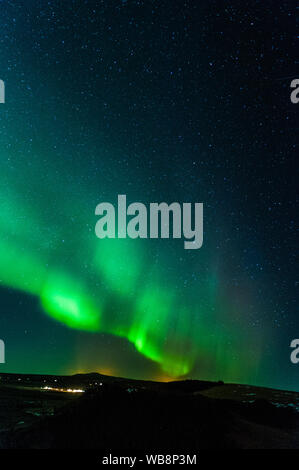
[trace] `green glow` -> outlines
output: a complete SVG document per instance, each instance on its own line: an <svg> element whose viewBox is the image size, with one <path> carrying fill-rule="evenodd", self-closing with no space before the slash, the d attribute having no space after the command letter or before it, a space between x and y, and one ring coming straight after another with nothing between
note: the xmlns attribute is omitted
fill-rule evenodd
<svg viewBox="0 0 299 470"><path fill-rule="evenodd" d="M65 324L69 327L79 329L90 331L99 331L100 327L100 311L99 307L94 305L87 294L79 283L77 283L63 275L58 274L49 278L41 294L41 302L46 312L56 319Z"/></svg>
<svg viewBox="0 0 299 470"><path fill-rule="evenodd" d="M136 287L141 270L141 263L142 261L140 255L138 256L136 248L137 243L134 241L126 239L103 239L98 243L98 247L96 251L95 264L96 268L101 275L112 289L123 295L131 295Z"/></svg>
<svg viewBox="0 0 299 470"><path fill-rule="evenodd" d="M107 333L124 338L133 344L139 354L156 363L169 376L178 377L190 374L195 366L203 378L239 380L243 370L243 362L249 364L249 360L238 353L246 348L240 346L240 327L230 322L231 304L220 292L220 277L216 270L211 272L208 261L200 254L198 263L190 267L189 262L190 253L181 253L170 256L160 248L157 260L149 240L100 240L95 237L93 211L95 198L83 200L77 199L75 205L64 195L65 181L63 174L60 180L55 179L55 188L49 183L45 192L37 164L31 179L36 184L35 191L40 197L32 198L25 206L20 196L27 190L26 181L7 176L8 198L4 198L0 191L0 285L17 289L39 298L42 309L48 316L70 328L95 333ZM199 273L197 283L184 289L183 283L184 275L193 269L193 273ZM60 213L53 211L52 207L60 207ZM187 258L180 266L181 255ZM88 195L88 188L81 192ZM86 215L90 208L90 219ZM254 370L254 363L249 367ZM237 316L233 311L233 319Z"/></svg>
<svg viewBox="0 0 299 470"><path fill-rule="evenodd" d="M40 291L43 281L46 275L46 266L38 259L36 255L20 247L16 244L0 239L0 284L24 291L34 295L38 295Z"/></svg>

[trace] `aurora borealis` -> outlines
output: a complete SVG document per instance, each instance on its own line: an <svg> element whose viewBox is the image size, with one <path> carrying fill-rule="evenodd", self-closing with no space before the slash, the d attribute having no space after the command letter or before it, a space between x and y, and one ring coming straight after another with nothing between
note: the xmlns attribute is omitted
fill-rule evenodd
<svg viewBox="0 0 299 470"><path fill-rule="evenodd" d="M281 22L269 21L268 11L279 7L257 4L254 14L241 2L231 2L226 8L219 2L186 2L174 5L168 1L22 1L10 2L0 1L0 76L6 83L6 103L0 106L0 338L5 341L7 362L0 370L10 372L70 373L96 371L121 376L164 380L181 377L220 380L298 389L298 370L289 362L289 340L299 334L299 324L295 314L295 180L292 155L295 143L295 110L289 99L289 77L293 72L289 42L280 33L288 24L289 1L280 5ZM98 239L95 234L95 206L102 201L117 202L117 194L126 194L129 202L204 202L204 244L200 250L184 250L182 240ZM272 31L269 41L265 39L266 31Z"/></svg>

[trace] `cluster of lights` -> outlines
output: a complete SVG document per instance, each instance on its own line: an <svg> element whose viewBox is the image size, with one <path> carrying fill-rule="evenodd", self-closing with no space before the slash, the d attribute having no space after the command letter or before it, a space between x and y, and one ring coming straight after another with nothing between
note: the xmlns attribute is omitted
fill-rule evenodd
<svg viewBox="0 0 299 470"><path fill-rule="evenodd" d="M74 393L84 393L84 390L82 389L69 389L71 388L66 389L60 388L56 388L47 386L43 386L45 387L42 387L42 390L52 391L57 392Z"/></svg>

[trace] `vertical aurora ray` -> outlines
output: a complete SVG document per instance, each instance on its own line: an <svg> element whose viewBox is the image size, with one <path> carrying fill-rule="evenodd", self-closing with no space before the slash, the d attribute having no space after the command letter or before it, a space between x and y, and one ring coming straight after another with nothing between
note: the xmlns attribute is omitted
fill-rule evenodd
<svg viewBox="0 0 299 470"><path fill-rule="evenodd" d="M139 249L139 244L129 239L119 239L116 244L114 239L103 239L98 243L98 247L96 249L96 254L94 262L95 269L104 280L107 285L114 291L119 293L122 296L130 296L136 291L142 268L142 254Z"/></svg>

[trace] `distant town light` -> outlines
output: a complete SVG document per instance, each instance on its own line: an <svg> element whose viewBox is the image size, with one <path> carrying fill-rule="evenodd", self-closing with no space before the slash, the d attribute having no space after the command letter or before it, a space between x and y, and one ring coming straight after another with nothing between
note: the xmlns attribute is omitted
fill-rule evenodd
<svg viewBox="0 0 299 470"><path fill-rule="evenodd" d="M52 391L56 392L73 393L84 393L85 391L86 390L80 389L69 389L71 388L66 389L60 388L56 388L48 386L41 387L42 390Z"/></svg>

